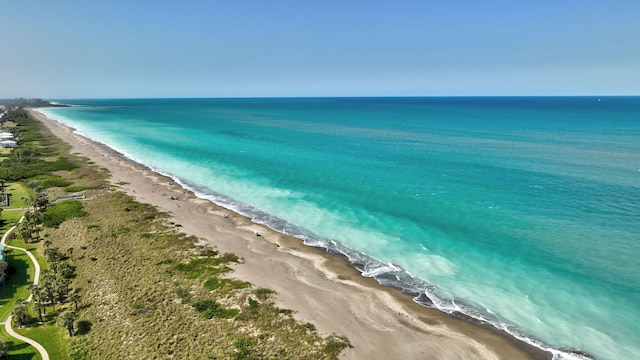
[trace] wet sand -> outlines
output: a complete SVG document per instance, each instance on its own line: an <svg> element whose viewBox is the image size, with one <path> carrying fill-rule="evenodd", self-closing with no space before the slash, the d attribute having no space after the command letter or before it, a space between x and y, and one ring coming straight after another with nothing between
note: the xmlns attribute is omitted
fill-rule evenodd
<svg viewBox="0 0 640 360"><path fill-rule="evenodd" d="M341 359L549 359L551 355L486 325L478 325L415 303L410 296L378 284L374 279L363 277L343 259L327 253L323 250L306 246L298 239L281 234L261 225L253 223L250 219L198 197L169 178L127 159L110 149L76 134L69 128L35 111L29 111L40 120L59 138L71 145L72 151L88 158L111 173L110 181L141 202L152 204L172 214L174 223L182 225L182 231L200 238L202 243L210 244L222 252L232 252L244 258L244 263L235 267L234 276L258 286L275 290L278 306L294 310L296 318L314 324L321 333L346 335L354 347L343 352Z"/></svg>

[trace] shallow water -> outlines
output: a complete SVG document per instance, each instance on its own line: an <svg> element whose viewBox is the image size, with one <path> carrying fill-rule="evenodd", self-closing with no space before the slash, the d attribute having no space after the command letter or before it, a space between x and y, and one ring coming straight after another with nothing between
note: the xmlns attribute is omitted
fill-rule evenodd
<svg viewBox="0 0 640 360"><path fill-rule="evenodd" d="M640 98L477 98L195 99L62 100L77 107L42 109L46 114L154 169L172 176L201 195L314 245L327 247L346 254L365 276L376 276L380 282L422 294L418 299L447 311L459 311L493 323L515 335L554 349L576 348L600 359L633 359L640 353L640 164Z"/></svg>

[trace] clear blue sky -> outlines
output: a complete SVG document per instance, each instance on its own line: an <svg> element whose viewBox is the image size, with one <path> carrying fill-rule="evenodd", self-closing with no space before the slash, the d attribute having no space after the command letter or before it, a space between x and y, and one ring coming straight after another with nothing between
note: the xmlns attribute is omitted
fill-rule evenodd
<svg viewBox="0 0 640 360"><path fill-rule="evenodd" d="M141 97L347 96L531 95L640 95L640 0L463 0L422 1L280 0L102 1L49 1L21 0L0 3L0 98L23 96L51 98Z"/></svg>

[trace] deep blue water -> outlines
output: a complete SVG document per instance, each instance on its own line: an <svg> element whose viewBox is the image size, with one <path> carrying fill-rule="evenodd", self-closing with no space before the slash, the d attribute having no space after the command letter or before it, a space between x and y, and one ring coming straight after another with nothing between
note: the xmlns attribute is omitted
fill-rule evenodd
<svg viewBox="0 0 640 360"><path fill-rule="evenodd" d="M491 322L517 336L553 349L579 349L599 359L640 359L640 97L561 97L557 98L392 98L64 100L77 107L43 109L44 113L154 169L170 175L205 197L245 214L280 231L300 237L307 243L345 253L365 276L376 276L380 282L420 294L416 299L449 312L458 311Z"/></svg>

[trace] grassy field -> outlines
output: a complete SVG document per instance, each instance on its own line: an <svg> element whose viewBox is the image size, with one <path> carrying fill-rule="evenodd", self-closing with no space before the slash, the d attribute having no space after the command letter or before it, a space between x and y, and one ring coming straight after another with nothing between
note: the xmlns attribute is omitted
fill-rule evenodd
<svg viewBox="0 0 640 360"><path fill-rule="evenodd" d="M0 288L0 321L5 321L10 314L14 307L15 300L19 298L26 299L29 297L28 285L33 281L34 270L28 255L23 252L11 249L7 249L6 260L10 267L14 269L16 273L10 273L7 280Z"/></svg>
<svg viewBox="0 0 640 360"><path fill-rule="evenodd" d="M6 332L3 325L0 329L0 339L4 341L8 346L9 349L8 354L10 360L41 360L40 354L30 345L26 343L9 336Z"/></svg>
<svg viewBox="0 0 640 360"><path fill-rule="evenodd" d="M16 330L20 334L36 341L43 345L49 355L50 359L61 360L69 360L67 345L68 346L67 336L65 330L53 324L45 327L35 327ZM37 358L40 358L39 353Z"/></svg>
<svg viewBox="0 0 640 360"><path fill-rule="evenodd" d="M19 182L7 183L5 192L10 194L10 202L9 206L5 208L5 210L12 209L21 209L26 205L22 199L27 197L33 193L33 190L27 188L23 183Z"/></svg>
<svg viewBox="0 0 640 360"><path fill-rule="evenodd" d="M5 191L8 195L10 200L10 205L7 207L3 207L2 215L2 221L0 221L0 234L3 234L17 222L21 218L24 213L24 201L21 199L27 197L34 191L31 191L23 184L19 182L5 183Z"/></svg>
<svg viewBox="0 0 640 360"><path fill-rule="evenodd" d="M26 299L29 295L28 285L33 281L33 267L28 255L20 251L9 249L6 255L6 260L16 272L9 276L5 284L0 287L0 321L5 321L14 308L15 300L19 298ZM3 327L0 333L0 337L8 346L9 359L35 359L41 359L40 355L33 347L28 344L8 336Z"/></svg>

